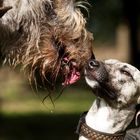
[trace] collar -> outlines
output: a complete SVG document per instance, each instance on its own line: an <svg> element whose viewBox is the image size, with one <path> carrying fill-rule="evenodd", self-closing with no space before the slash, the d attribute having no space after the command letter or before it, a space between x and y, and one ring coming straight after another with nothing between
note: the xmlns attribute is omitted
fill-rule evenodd
<svg viewBox="0 0 140 140"><path fill-rule="evenodd" d="M76 133L80 135L85 137L90 140L124 140L125 132L121 133L119 133L111 134L98 131L93 129L86 124L85 117L87 113L88 112L84 112L81 116L77 127Z"/></svg>

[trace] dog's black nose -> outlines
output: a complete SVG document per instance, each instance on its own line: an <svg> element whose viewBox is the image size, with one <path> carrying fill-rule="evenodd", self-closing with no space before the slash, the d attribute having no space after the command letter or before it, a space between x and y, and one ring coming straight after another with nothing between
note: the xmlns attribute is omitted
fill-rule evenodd
<svg viewBox="0 0 140 140"><path fill-rule="evenodd" d="M94 67L99 67L99 62L94 59L92 60L90 60L88 64L91 69L96 68Z"/></svg>

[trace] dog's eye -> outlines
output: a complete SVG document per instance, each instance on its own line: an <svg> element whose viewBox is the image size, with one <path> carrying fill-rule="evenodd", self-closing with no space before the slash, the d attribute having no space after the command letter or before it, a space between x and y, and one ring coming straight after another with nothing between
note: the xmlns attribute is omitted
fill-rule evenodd
<svg viewBox="0 0 140 140"><path fill-rule="evenodd" d="M121 73L127 76L132 77L132 75L130 74L131 73L125 70L121 69Z"/></svg>

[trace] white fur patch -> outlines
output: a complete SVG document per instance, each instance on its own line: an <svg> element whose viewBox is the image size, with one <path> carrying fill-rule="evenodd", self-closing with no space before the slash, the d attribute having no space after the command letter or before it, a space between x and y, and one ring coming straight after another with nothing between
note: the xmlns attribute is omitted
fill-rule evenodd
<svg viewBox="0 0 140 140"><path fill-rule="evenodd" d="M91 80L86 77L85 77L87 84L92 88L96 87L98 84L98 82L96 81Z"/></svg>
<svg viewBox="0 0 140 140"><path fill-rule="evenodd" d="M98 84L98 82L94 80L89 80L91 79L87 78L87 75L86 77L85 75L85 79L87 83L91 88L92 88L96 87ZM87 74L87 71L85 69L85 73L86 76Z"/></svg>
<svg viewBox="0 0 140 140"><path fill-rule="evenodd" d="M87 116L86 117L86 121L87 125L96 130L98 130L102 132L111 133L112 133L112 127L109 126L112 126L112 121L113 121L110 117L109 119L110 115L109 117L110 113L110 108L104 101L103 99L102 101L99 108L98 109L94 108L96 107L96 101L93 105L89 111Z"/></svg>

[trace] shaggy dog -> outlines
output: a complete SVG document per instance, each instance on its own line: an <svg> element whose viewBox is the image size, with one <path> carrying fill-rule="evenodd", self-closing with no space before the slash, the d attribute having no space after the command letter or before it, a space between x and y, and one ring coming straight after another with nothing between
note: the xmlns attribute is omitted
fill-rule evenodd
<svg viewBox="0 0 140 140"><path fill-rule="evenodd" d="M92 34L85 29L86 20L81 12L79 7L85 7L84 4L88 4L84 1L66 0L0 0L0 47L1 63L4 64L8 63L12 67L22 66L22 67L28 74L29 79L31 83L36 83L40 81L49 87L53 87L56 81L58 76L61 76L62 82L64 86L71 84L75 82L80 78L80 74L87 60L93 57L92 48L93 41Z"/></svg>

